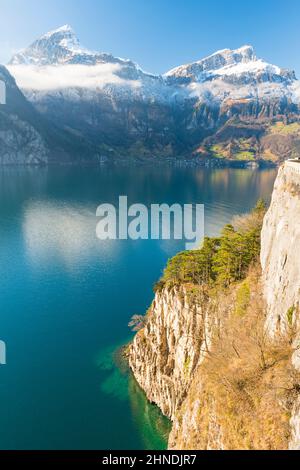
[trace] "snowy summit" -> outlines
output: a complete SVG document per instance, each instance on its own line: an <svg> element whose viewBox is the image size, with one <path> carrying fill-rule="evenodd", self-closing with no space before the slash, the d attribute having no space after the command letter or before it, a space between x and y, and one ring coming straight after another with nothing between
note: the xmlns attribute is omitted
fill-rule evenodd
<svg viewBox="0 0 300 470"><path fill-rule="evenodd" d="M9 64L10 65L34 65L39 66L76 64L85 65L94 65L105 62L119 62L120 60L108 54L91 51L81 45L79 40L71 26L67 24L57 29L49 32L44 35L34 42L27 48L14 55Z"/></svg>
<svg viewBox="0 0 300 470"><path fill-rule="evenodd" d="M234 76L239 77L249 75L247 76L261 81L268 80L272 81L275 76L284 78L295 79L294 72L284 70L277 66L270 64L263 60L257 58L253 46L247 45L235 50L226 49L218 51L211 55L194 63L180 66L173 69L165 74L166 78L184 82L202 82L216 78L230 76Z"/></svg>
<svg viewBox="0 0 300 470"><path fill-rule="evenodd" d="M174 68L162 76L148 74L132 61L119 58L107 53L91 51L82 46L71 26L66 25L47 33L35 41L27 48L14 55L9 65L9 69L20 87L31 100L39 99L36 93L40 92L44 93L68 89L68 97L71 89L95 90L99 92L128 99L138 99L144 101L169 101L187 99L196 99L204 103L226 104L229 100L270 100L270 96L277 100L287 100L291 102L300 102L299 83L296 79L294 72L282 69L257 57L251 44L235 49L224 49L195 62Z"/></svg>

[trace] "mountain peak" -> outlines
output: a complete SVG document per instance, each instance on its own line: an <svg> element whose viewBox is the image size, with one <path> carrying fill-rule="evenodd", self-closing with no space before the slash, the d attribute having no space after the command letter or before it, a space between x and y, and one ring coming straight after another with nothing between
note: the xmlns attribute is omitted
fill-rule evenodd
<svg viewBox="0 0 300 470"><path fill-rule="evenodd" d="M52 30L43 35L41 38L49 38L55 35L60 34L70 33L74 35L75 35L75 33L73 29L69 24L66 24L54 30Z"/></svg>
<svg viewBox="0 0 300 470"><path fill-rule="evenodd" d="M219 69L226 67L253 62L257 60L254 49L251 45L245 45L237 49L225 49L219 50L212 54L204 58L193 63L177 67L167 72L166 76L177 76L193 78L197 75L211 73Z"/></svg>
<svg viewBox="0 0 300 470"><path fill-rule="evenodd" d="M109 54L91 51L81 45L79 40L73 29L68 23L62 26L45 34L35 41L27 48L22 50L13 56L8 65L16 66L21 65L46 66L69 65L93 65L106 63L123 64L130 65L135 68L134 62L127 60L115 57Z"/></svg>
<svg viewBox="0 0 300 470"><path fill-rule="evenodd" d="M249 45L245 45L237 49L226 49L220 50L205 58L199 61L200 62L206 61L210 58L217 56L222 56L226 62L230 62L230 63L234 62L236 63L253 61L256 60L256 57L253 46Z"/></svg>
<svg viewBox="0 0 300 470"><path fill-rule="evenodd" d="M222 49L198 61L177 67L164 74L169 83L183 84L194 83L201 83L214 80L222 80L239 85L247 83L255 83L264 81L273 82L271 81L293 80L296 78L294 72L282 69L261 59L257 58L254 49L251 45L245 45L237 49Z"/></svg>
<svg viewBox="0 0 300 470"><path fill-rule="evenodd" d="M239 48L238 50L241 51L252 51L250 52L254 53L254 49L252 45L246 44L248 45L245 45Z"/></svg>
<svg viewBox="0 0 300 470"><path fill-rule="evenodd" d="M57 65L69 63L73 63L78 56L94 55L81 45L73 29L70 25L66 24L45 34L31 44L28 48L21 51L12 58L10 65Z"/></svg>

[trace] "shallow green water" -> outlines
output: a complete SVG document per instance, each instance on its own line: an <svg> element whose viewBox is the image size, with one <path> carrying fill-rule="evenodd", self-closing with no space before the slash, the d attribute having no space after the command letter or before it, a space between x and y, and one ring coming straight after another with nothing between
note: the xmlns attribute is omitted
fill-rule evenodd
<svg viewBox="0 0 300 470"><path fill-rule="evenodd" d="M0 169L0 339L5 341L7 346L7 365L0 368L0 449L159 449L165 447L169 426L156 407L149 404L126 369L117 367L115 350L129 339L128 321L133 314L145 313L153 297L152 286L160 276L168 258L184 248L184 242L172 241L120 241L100 242L95 235L97 206L104 202L117 203L119 195L128 195L130 203L204 203L206 210L206 234L218 234L221 227L235 215L248 211L260 196L270 198L276 170L217 170L158 168L85 169L73 168L53 168L49 169Z"/></svg>

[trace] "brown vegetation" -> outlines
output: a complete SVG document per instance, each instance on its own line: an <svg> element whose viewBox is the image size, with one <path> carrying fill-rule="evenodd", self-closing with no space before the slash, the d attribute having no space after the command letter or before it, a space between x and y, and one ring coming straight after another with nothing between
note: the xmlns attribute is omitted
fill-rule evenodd
<svg viewBox="0 0 300 470"><path fill-rule="evenodd" d="M287 449L290 430L289 422L291 414L291 408L300 386L300 376L291 365L292 343L293 332L291 330L291 341L279 338L275 344L270 341L268 333L265 328L265 306L262 295L260 281L260 268L253 265L246 279L242 282L216 293L216 300L222 303L222 308L217 309L217 315L213 337L213 346L205 360L198 368L187 399L179 413L178 419L182 420L187 410L191 410L194 403L198 402L197 416L194 417L195 427L189 430L188 438L181 432L174 433L171 438L176 443L175 448L204 449L215 448L231 450L241 449L250 450L256 449L275 450Z"/></svg>

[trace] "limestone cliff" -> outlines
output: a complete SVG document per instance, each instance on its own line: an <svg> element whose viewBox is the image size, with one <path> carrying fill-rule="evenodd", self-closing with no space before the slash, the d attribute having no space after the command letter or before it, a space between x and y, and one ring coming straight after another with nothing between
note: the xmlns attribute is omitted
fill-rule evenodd
<svg viewBox="0 0 300 470"><path fill-rule="evenodd" d="M145 391L149 400L156 403L167 417L173 419L185 396L195 369L205 356L210 344L211 319L209 317L209 309L203 293L196 301L192 293L186 286L166 288L157 292L153 303L148 313L148 320L146 326L136 336L130 348L130 365L139 384Z"/></svg>
<svg viewBox="0 0 300 470"><path fill-rule="evenodd" d="M275 186L271 205L262 223L261 215L257 211L237 222L238 229L228 225L221 238L206 242L205 248L195 253L179 255L167 270L167 281L161 283L145 321L145 326L136 336L130 348L130 365L139 384L145 391L149 400L157 404L173 423L169 441L169 449L226 449L300 449L300 336L299 332L300 268L297 255L300 249L300 162L287 162L280 170ZM262 231L260 251L262 270L254 248L252 258L247 257L255 242L253 235L258 226ZM248 258L248 264L243 269L242 260ZM228 269L229 260L234 269Z"/></svg>
<svg viewBox="0 0 300 470"><path fill-rule="evenodd" d="M299 372L300 368L300 309L300 260L299 256L300 250L300 161L288 161L280 168L274 189L271 206L265 218L262 233L261 261L263 269L264 292L267 304L267 314L266 327L267 331L275 340L282 335L292 342L293 347L292 364ZM295 400L292 410L290 449L300 449L300 397Z"/></svg>
<svg viewBox="0 0 300 470"><path fill-rule="evenodd" d="M262 233L261 261L263 272L264 291L267 303L267 326L271 335L288 333L291 327L299 327L300 277L300 263L299 259L300 247L300 162L292 162L288 161L279 170L274 189L271 206L265 218Z"/></svg>

